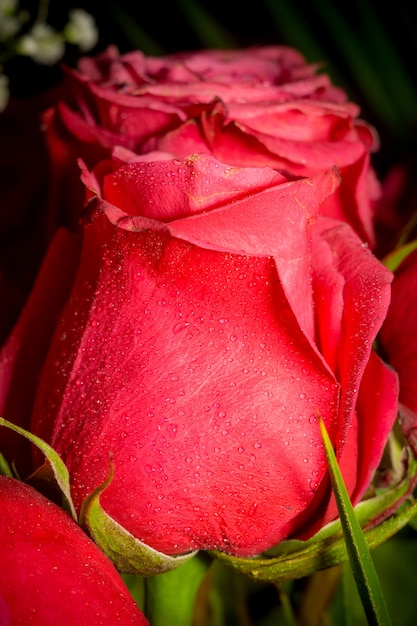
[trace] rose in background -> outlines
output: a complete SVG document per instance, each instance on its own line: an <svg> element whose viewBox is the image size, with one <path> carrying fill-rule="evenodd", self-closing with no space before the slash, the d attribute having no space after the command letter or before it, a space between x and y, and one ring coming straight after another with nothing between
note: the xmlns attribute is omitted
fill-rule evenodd
<svg viewBox="0 0 417 626"><path fill-rule="evenodd" d="M417 231L416 209L417 205L417 190L414 173L416 166L416 156L412 154L393 164L382 179L382 191L380 199L377 204L376 219L377 245L374 253L381 259L408 242L416 239Z"/></svg>
<svg viewBox="0 0 417 626"><path fill-rule="evenodd" d="M404 430L416 452L417 448L417 439L416 435L417 423L417 343L416 320L417 292L417 251L415 250L404 259L395 272L392 288L392 300L379 337L382 350L388 363L390 363L398 373L400 384L400 414Z"/></svg>
<svg viewBox="0 0 417 626"><path fill-rule="evenodd" d="M75 159L81 156L90 168L101 158L109 156L114 145L123 146L139 154L155 150L167 151L182 159L193 152L208 152L226 164L240 166L268 166L296 177L308 177L336 165L342 174L342 185L321 206L322 214L347 221L365 242L374 245L374 207L379 194L379 184L370 165L370 153L379 146L374 129L358 118L359 108L314 65L308 64L300 53L290 48L271 46L232 51L208 51L175 54L164 57L147 57L138 51L120 55L114 46L97 56L81 59L77 71L67 70L68 96L45 119L51 155L52 173L51 223L76 223L82 194Z"/></svg>
<svg viewBox="0 0 417 626"><path fill-rule="evenodd" d="M6 406L17 406L25 387L26 416L21 406L19 418L31 419L33 431L50 443L62 456L69 469L76 508L108 475L112 456L115 477L100 498L105 511L137 538L167 555L214 547L238 555L256 555L288 536L308 536L338 513L330 494L317 417L321 413L333 439L351 498L357 503L370 483L397 413L397 378L372 351L373 341L387 312L392 275L379 263L348 224L318 215L322 205L337 189L341 179L334 168L311 178L295 180L268 167L244 168L226 166L209 155L197 154L180 161L163 152L140 156L118 148L112 158L82 172L89 202L83 217L84 234L80 259L74 252L74 235L61 233L43 267L33 296L7 344L2 379ZM43 319L46 301L61 313L57 325ZM66 284L58 273L61 257L69 265ZM17 364L34 362L41 371L39 382L36 373ZM38 325L46 331L36 343L29 341ZM35 397L33 409L27 399Z"/></svg>
<svg viewBox="0 0 417 626"><path fill-rule="evenodd" d="M24 624L36 626L54 626L58 623L74 626L80 624L112 624L146 626L148 621L138 609L120 575L109 560L66 513L30 486L12 478L0 477L0 500L2 513L0 523L0 557L2 565L0 575L0 624Z"/></svg>

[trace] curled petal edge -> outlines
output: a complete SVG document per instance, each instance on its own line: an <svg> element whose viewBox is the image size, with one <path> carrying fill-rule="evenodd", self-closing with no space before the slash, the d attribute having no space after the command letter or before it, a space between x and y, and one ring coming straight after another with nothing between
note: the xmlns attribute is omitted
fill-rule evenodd
<svg viewBox="0 0 417 626"><path fill-rule="evenodd" d="M80 515L80 524L105 554L109 557L120 572L127 574L133 574L147 577L168 572L177 568L195 556L198 551L176 556L169 556L154 549L142 542L131 534L109 515L105 512L100 503L100 495L108 486L112 480L114 473L113 463L110 463L110 472L108 478L85 499L82 505Z"/></svg>

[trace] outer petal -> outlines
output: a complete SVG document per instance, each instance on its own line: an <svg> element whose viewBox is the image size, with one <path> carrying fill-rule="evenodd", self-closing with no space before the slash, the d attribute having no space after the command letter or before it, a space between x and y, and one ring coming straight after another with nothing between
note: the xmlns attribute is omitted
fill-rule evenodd
<svg viewBox="0 0 417 626"><path fill-rule="evenodd" d="M398 413L398 384L396 374L384 364L372 350L372 344L380 328L389 305L392 275L366 248L348 225L321 217L315 227L315 236L313 240L313 285L317 327L316 338L318 347L340 383L340 393L339 413L332 436L338 459L347 488L353 502L357 503L366 490L381 459L388 435L392 428ZM337 508L329 484L323 481L311 506L298 517L298 535L304 537L309 536L337 515Z"/></svg>
<svg viewBox="0 0 417 626"><path fill-rule="evenodd" d="M352 500L356 503L366 490L381 459L388 435L392 428L398 412L398 385L396 375L384 365L372 350L372 344L380 328L389 305L392 275L366 248L348 225L321 217L316 227L313 248L313 286L315 299L318 347L334 372L341 386L338 428L333 440L344 479ZM338 513L333 497L328 504L322 492L317 501L321 511L316 513L315 530ZM311 527L305 514L300 519L308 527L307 535L311 534Z"/></svg>
<svg viewBox="0 0 417 626"><path fill-rule="evenodd" d="M317 312L316 320L319 325L317 341L327 362L332 363L336 375L342 386L341 410L344 417L338 422L346 426L351 422L349 417L355 409L360 385L372 348L372 344L385 318L390 300L390 286L393 276L371 253L348 225L323 218L316 224L319 237L315 239L312 258L313 263ZM330 308L331 326L327 327L328 312ZM330 255L332 263L326 266ZM341 432L342 440L346 433Z"/></svg>
<svg viewBox="0 0 417 626"><path fill-rule="evenodd" d="M72 626L99 624L106 626L112 624L146 626L148 622L135 605L129 592L118 572L107 558L67 514L29 486L14 479L0 476L0 500L2 513L0 521L0 617L5 619L0 623L27 626L54 626L59 623Z"/></svg>
<svg viewBox="0 0 417 626"><path fill-rule="evenodd" d="M352 496L354 502L358 502L368 487L374 473L379 465L388 436L392 429L398 413L398 401L399 389L398 378L395 372L384 364L375 353L371 353L370 359L365 370L360 389L358 400L359 437L358 442L358 476L355 490Z"/></svg>

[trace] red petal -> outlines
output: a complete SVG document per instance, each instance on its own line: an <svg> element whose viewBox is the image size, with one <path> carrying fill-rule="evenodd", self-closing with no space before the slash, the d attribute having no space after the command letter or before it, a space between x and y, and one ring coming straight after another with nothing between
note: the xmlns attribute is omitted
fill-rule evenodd
<svg viewBox="0 0 417 626"><path fill-rule="evenodd" d="M0 520L0 559L2 566L0 572L0 617L6 609L11 624L22 624L36 626L53 626L60 624L75 626L82 624L112 624L145 626L149 623L137 608L120 575L110 561L67 514L28 485L11 478L0 477L0 499L2 514Z"/></svg>
<svg viewBox="0 0 417 626"><path fill-rule="evenodd" d="M417 251L413 251L402 263L396 272L392 288L392 299L388 314L381 331L380 340L388 361L398 373L400 381L400 401L417 414L417 332L416 328L417 292Z"/></svg>

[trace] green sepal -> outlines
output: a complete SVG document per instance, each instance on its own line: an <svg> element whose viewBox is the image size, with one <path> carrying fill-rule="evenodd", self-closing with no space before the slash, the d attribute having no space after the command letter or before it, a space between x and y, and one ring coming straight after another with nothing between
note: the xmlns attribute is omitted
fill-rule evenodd
<svg viewBox="0 0 417 626"><path fill-rule="evenodd" d="M71 496L69 474L68 469L56 451L47 443L32 433L0 417L0 425L8 428L23 436L38 448L39 448L46 458L46 466L44 465L36 472L32 476L49 474L52 472L53 476L65 499L67 507L75 521L77 521L77 516Z"/></svg>
<svg viewBox="0 0 417 626"><path fill-rule="evenodd" d="M338 565L348 560L348 555L341 525L340 518L325 526L308 540L289 540L283 541L259 557L247 558L238 558L219 551L212 551L211 554L236 570L256 580L278 583L306 577L317 571ZM407 460L406 475L396 485L380 490L376 496L362 501L354 507L355 513L363 532L369 549L373 549L387 540L410 522L417 513L417 504L410 495L410 490L415 483L415 477L417 469L417 462L410 450ZM377 524L379 519L384 519L387 511L393 511L392 516Z"/></svg>
<svg viewBox="0 0 417 626"><path fill-rule="evenodd" d="M167 626L167 624L177 624L183 626L192 626L196 624L195 617L196 607L198 603L199 590L211 563L210 557L201 551L193 558L182 565L180 569L176 569L158 576L145 577L145 614L152 626Z"/></svg>
<svg viewBox="0 0 417 626"><path fill-rule="evenodd" d="M100 496L112 481L114 473L113 466L111 462L109 477L85 499L82 505L80 513L80 524L100 548L113 562L119 571L128 574L133 574L143 576L151 576L168 572L185 563L195 555L196 551L182 555L172 556L162 553L148 546L135 537L109 515L105 512L100 502Z"/></svg>

